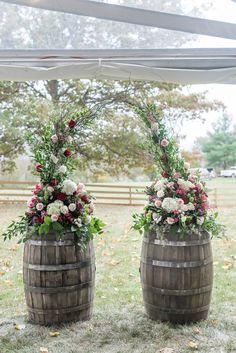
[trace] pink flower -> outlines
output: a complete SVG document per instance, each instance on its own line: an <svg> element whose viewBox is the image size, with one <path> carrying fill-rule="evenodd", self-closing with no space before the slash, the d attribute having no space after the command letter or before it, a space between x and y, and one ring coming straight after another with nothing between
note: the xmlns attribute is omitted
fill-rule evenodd
<svg viewBox="0 0 236 353"><path fill-rule="evenodd" d="M172 188L173 187L175 183L174 182L170 182L166 184L168 186L166 187Z"/></svg>
<svg viewBox="0 0 236 353"><path fill-rule="evenodd" d="M80 193L85 191L85 185L83 183L79 183L77 186L77 192Z"/></svg>
<svg viewBox="0 0 236 353"><path fill-rule="evenodd" d="M187 191L180 188L179 187L176 191L177 194L180 195L186 195L187 193Z"/></svg>
<svg viewBox="0 0 236 353"><path fill-rule="evenodd" d="M179 179L181 175L179 174L181 173L175 172L173 176L174 176L175 179Z"/></svg>
<svg viewBox="0 0 236 353"><path fill-rule="evenodd" d="M39 193L43 188L43 185L39 183L37 184L36 185L35 190L32 192L35 194Z"/></svg>
<svg viewBox="0 0 236 353"><path fill-rule="evenodd" d="M207 201L207 196L205 195L201 195L201 200L203 201Z"/></svg>
<svg viewBox="0 0 236 353"><path fill-rule="evenodd" d="M188 181L192 182L193 184L195 180L194 179L192 175L189 175L188 177Z"/></svg>
<svg viewBox="0 0 236 353"><path fill-rule="evenodd" d="M171 217L167 217L167 219L166 220L169 225L171 225L175 223L176 221L177 220Z"/></svg>
<svg viewBox="0 0 236 353"><path fill-rule="evenodd" d="M158 208L161 206L162 202L161 200L156 200L155 202L155 206Z"/></svg>
<svg viewBox="0 0 236 353"><path fill-rule="evenodd" d="M54 144L58 142L58 136L56 134L51 136L51 140Z"/></svg>
<svg viewBox="0 0 236 353"><path fill-rule="evenodd" d="M51 214L51 219L54 223L55 222L58 220L59 216L57 214L53 214L52 216Z"/></svg>
<svg viewBox="0 0 236 353"><path fill-rule="evenodd" d="M39 212L40 211L44 208L44 205L41 203L37 203L36 208Z"/></svg>
<svg viewBox="0 0 236 353"><path fill-rule="evenodd" d="M179 199L178 202L179 205L183 205L184 203L183 199Z"/></svg>
<svg viewBox="0 0 236 353"><path fill-rule="evenodd" d="M161 142L161 146L163 147L167 147L169 145L169 141L167 139L163 139Z"/></svg>
<svg viewBox="0 0 236 353"><path fill-rule="evenodd" d="M37 201L37 198L36 197L32 197L27 203L27 205L29 208L33 208L35 205Z"/></svg>
<svg viewBox="0 0 236 353"><path fill-rule="evenodd" d="M95 210L95 206L92 204L90 204L89 207L89 213L92 214Z"/></svg>

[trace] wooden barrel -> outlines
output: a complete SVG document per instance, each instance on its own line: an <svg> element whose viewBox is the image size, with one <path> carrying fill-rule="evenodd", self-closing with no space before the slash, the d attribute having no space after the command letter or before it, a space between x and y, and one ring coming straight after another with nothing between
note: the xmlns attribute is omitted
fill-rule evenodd
<svg viewBox="0 0 236 353"><path fill-rule="evenodd" d="M95 261L93 243L89 243L86 250L82 251L80 247L74 242L74 237L73 233L67 233L63 235L63 239L59 239L55 232L42 236L35 236L30 240L25 243L24 252L23 275L25 290L25 295L30 321L36 323L46 325L54 324L64 322L90 319L92 314L95 279Z"/></svg>
<svg viewBox="0 0 236 353"><path fill-rule="evenodd" d="M147 314L151 319L176 323L186 323L199 321L207 318L211 297L213 278L213 263L210 237L208 233L183 235L178 233L158 234L158 230L144 233L142 248L140 271L145 309Z"/></svg>

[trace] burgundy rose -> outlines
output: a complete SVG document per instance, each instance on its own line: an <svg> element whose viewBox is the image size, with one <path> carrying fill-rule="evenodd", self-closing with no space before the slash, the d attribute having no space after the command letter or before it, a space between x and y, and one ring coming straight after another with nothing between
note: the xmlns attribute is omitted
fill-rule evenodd
<svg viewBox="0 0 236 353"><path fill-rule="evenodd" d="M179 187L176 191L177 194L180 195L186 195L187 191L180 188Z"/></svg>
<svg viewBox="0 0 236 353"><path fill-rule="evenodd" d="M69 148L68 148L64 151L64 155L67 157L69 157L71 154L71 152Z"/></svg>
<svg viewBox="0 0 236 353"><path fill-rule="evenodd" d="M77 208L80 210L84 209L83 208L83 204L81 202L77 202Z"/></svg>
<svg viewBox="0 0 236 353"><path fill-rule="evenodd" d="M59 181L56 179L52 179L50 183L48 184L51 186L55 186L59 184Z"/></svg>
<svg viewBox="0 0 236 353"><path fill-rule="evenodd" d="M43 219L40 217L33 217L32 221L34 222L32 223L42 224L43 223Z"/></svg>
<svg viewBox="0 0 236 353"><path fill-rule="evenodd" d="M68 125L70 128L74 128L76 126L77 122L75 120L71 119L68 123Z"/></svg>
<svg viewBox="0 0 236 353"><path fill-rule="evenodd" d="M41 164L37 163L35 166L35 170L38 172L40 172L41 171L43 166Z"/></svg>
<svg viewBox="0 0 236 353"><path fill-rule="evenodd" d="M161 174L163 178L168 178L169 176L169 174L165 171L164 170Z"/></svg>
<svg viewBox="0 0 236 353"><path fill-rule="evenodd" d="M60 191L57 195L57 199L61 201L64 201L66 199L67 195L65 193L61 192Z"/></svg>
<svg viewBox="0 0 236 353"><path fill-rule="evenodd" d="M89 198L87 194L84 194L80 195L81 200L85 202L85 203L89 203Z"/></svg>

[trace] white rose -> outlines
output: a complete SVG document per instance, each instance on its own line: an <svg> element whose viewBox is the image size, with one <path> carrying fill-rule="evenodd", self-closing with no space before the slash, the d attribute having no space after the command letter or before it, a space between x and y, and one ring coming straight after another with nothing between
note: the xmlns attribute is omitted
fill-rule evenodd
<svg viewBox="0 0 236 353"><path fill-rule="evenodd" d="M56 222L58 220L59 216L56 214L52 214L51 216L51 220L54 222Z"/></svg>
<svg viewBox="0 0 236 353"><path fill-rule="evenodd" d="M155 183L155 188L156 190L160 190L164 188L163 187L165 184L166 183L162 180L160 180Z"/></svg>
<svg viewBox="0 0 236 353"><path fill-rule="evenodd" d="M80 218L76 219L75 218L74 223L79 227L83 226L82 225L82 222Z"/></svg>
<svg viewBox="0 0 236 353"><path fill-rule="evenodd" d="M70 144L71 143L73 142L73 138L70 136L68 136L67 140Z"/></svg>
<svg viewBox="0 0 236 353"><path fill-rule="evenodd" d="M64 205L64 206L61 207L60 210L62 214L67 214L68 212L68 207Z"/></svg>
<svg viewBox="0 0 236 353"><path fill-rule="evenodd" d="M181 188L187 191L188 190L191 188L194 188L194 184L189 181L187 181L183 179L178 179L178 183Z"/></svg>
<svg viewBox="0 0 236 353"><path fill-rule="evenodd" d="M178 199L172 198L164 198L163 203L162 201L162 206L166 211L171 212L175 210L179 209Z"/></svg>
<svg viewBox="0 0 236 353"><path fill-rule="evenodd" d="M60 213L60 208L63 204L62 201L58 200L56 200L56 201L52 203L47 206L47 213L50 215L56 214L59 215Z"/></svg>
<svg viewBox="0 0 236 353"><path fill-rule="evenodd" d="M55 190L54 189L52 186L48 186L47 189L48 192L51 193Z"/></svg>
<svg viewBox="0 0 236 353"><path fill-rule="evenodd" d="M87 225L89 224L91 220L91 216L88 216L88 215L84 217L84 224Z"/></svg>
<svg viewBox="0 0 236 353"><path fill-rule="evenodd" d="M43 203L37 203L36 208L38 211L41 211L44 207Z"/></svg>
<svg viewBox="0 0 236 353"><path fill-rule="evenodd" d="M73 195L73 193L77 191L77 186L73 181L69 180L65 180L63 183L63 185L62 192L66 193L68 195Z"/></svg>
<svg viewBox="0 0 236 353"><path fill-rule="evenodd" d="M194 207L193 203L189 203L187 204L188 210L192 210L190 211L195 210L195 205Z"/></svg>
<svg viewBox="0 0 236 353"><path fill-rule="evenodd" d="M186 204L182 204L181 206L181 210L185 212L188 211L188 206Z"/></svg>
<svg viewBox="0 0 236 353"><path fill-rule="evenodd" d="M157 197L161 198L162 197L164 196L164 191L163 190L159 190L157 193Z"/></svg>
<svg viewBox="0 0 236 353"><path fill-rule="evenodd" d="M198 217L197 219L197 223L198 225L202 225L204 222L204 217Z"/></svg>
<svg viewBox="0 0 236 353"><path fill-rule="evenodd" d="M52 160L54 164L57 164L58 160L58 158L54 155L52 153L51 157L51 161Z"/></svg>
<svg viewBox="0 0 236 353"><path fill-rule="evenodd" d="M159 216L159 214L155 213L153 213L152 217L156 224L157 224L161 221L162 217L163 216Z"/></svg>
<svg viewBox="0 0 236 353"><path fill-rule="evenodd" d="M59 171L59 173L65 174L67 170L67 167L65 165L61 165L63 166L60 166Z"/></svg>
<svg viewBox="0 0 236 353"><path fill-rule="evenodd" d="M189 169L190 168L190 164L187 162L185 162L184 165L186 169Z"/></svg>
<svg viewBox="0 0 236 353"><path fill-rule="evenodd" d="M72 212L76 210L76 204L75 203L71 203L68 207L71 212Z"/></svg>

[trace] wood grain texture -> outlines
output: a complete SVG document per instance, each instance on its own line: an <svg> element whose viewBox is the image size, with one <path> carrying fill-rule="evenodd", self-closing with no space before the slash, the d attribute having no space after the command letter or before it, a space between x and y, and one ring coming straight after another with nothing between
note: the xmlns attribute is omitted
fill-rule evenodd
<svg viewBox="0 0 236 353"><path fill-rule="evenodd" d="M85 251L81 251L81 249L74 241L74 237L73 233L67 233L63 235L63 241L58 237L56 233L49 233L48 235L40 236L35 236L30 240L25 243L24 251L23 272L23 277L25 289L25 295L30 321L38 324L47 325L71 321L86 320L90 319L92 314L95 280L95 260L93 242L89 243Z"/></svg>
<svg viewBox="0 0 236 353"><path fill-rule="evenodd" d="M149 317L155 320L168 321L175 323L188 323L206 319L208 313L211 297L213 278L213 264L210 237L208 233L196 234L187 234L185 235L177 233L159 234L155 231L144 233L141 256L140 271L144 303L146 312Z"/></svg>

